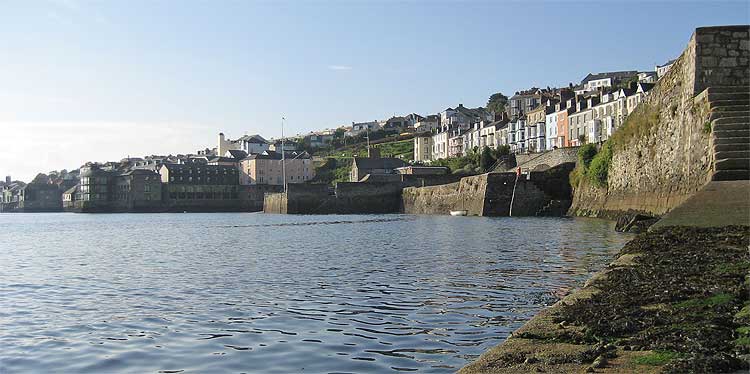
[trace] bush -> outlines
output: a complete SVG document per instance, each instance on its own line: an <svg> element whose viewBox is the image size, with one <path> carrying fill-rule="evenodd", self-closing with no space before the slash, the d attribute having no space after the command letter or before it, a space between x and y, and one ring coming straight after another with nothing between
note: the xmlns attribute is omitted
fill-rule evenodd
<svg viewBox="0 0 750 374"><path fill-rule="evenodd" d="M496 158L498 158L502 156L510 155L510 146L508 145L500 145L496 150Z"/></svg>
<svg viewBox="0 0 750 374"><path fill-rule="evenodd" d="M479 166L482 170L482 172L487 172L493 165L496 161L492 154L490 148L485 146L482 150L480 157L480 161Z"/></svg>
<svg viewBox="0 0 750 374"><path fill-rule="evenodd" d="M583 167L585 171L589 166L591 162L597 153L596 144L585 144L579 148L577 153L579 161Z"/></svg>
<svg viewBox="0 0 750 374"><path fill-rule="evenodd" d="M590 162L590 165L586 171L587 179L593 184L598 187L603 187L607 185L608 172L612 158L612 152L609 143L605 142L600 152L597 153Z"/></svg>

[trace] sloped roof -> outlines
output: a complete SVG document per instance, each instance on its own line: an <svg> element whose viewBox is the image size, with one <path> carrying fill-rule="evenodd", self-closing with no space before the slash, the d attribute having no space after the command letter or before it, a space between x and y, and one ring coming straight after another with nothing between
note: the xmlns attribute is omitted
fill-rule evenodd
<svg viewBox="0 0 750 374"><path fill-rule="evenodd" d="M63 193L65 194L73 194L77 192L79 190L80 184L76 184L76 185L70 188Z"/></svg>
<svg viewBox="0 0 750 374"><path fill-rule="evenodd" d="M233 157L216 157L212 158L208 161L213 163L216 162L231 162L233 163L238 161L239 160Z"/></svg>
<svg viewBox="0 0 750 374"><path fill-rule="evenodd" d="M354 157L353 162L354 166L358 169L394 169L400 167L406 166L408 164L401 159L395 158L366 158Z"/></svg>
<svg viewBox="0 0 750 374"><path fill-rule="evenodd" d="M657 68L659 68L667 66L673 64L676 60L677 59L673 59L671 60L670 60L664 64L660 65L657 65Z"/></svg>
<svg viewBox="0 0 750 374"><path fill-rule="evenodd" d="M590 81L608 78L617 79L621 79L631 77L636 75L639 73L636 71L616 71L614 72L590 73L582 80L581 84L585 84Z"/></svg>
<svg viewBox="0 0 750 374"><path fill-rule="evenodd" d="M269 151L264 151L258 154L253 154L248 156L243 160L255 160L259 159L280 160L283 158L280 152L273 151L267 150ZM300 152L287 150L284 154L285 158L289 160L294 159L310 159L311 157L308 152L304 151Z"/></svg>
<svg viewBox="0 0 750 374"><path fill-rule="evenodd" d="M244 159L249 154L243 150L236 150L232 149L227 151L234 159L239 160Z"/></svg>
<svg viewBox="0 0 750 374"><path fill-rule="evenodd" d="M265 144L270 144L268 141L261 136L257 134L253 134L255 135L245 135L236 140L238 141L242 141L250 143Z"/></svg>

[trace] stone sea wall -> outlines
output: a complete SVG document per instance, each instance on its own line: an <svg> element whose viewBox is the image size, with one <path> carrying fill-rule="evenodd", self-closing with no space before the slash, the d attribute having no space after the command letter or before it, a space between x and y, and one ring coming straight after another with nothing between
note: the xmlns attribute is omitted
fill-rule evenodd
<svg viewBox="0 0 750 374"><path fill-rule="evenodd" d="M447 214L452 210L467 210L469 215L484 216L517 216L562 215L567 209L571 200L571 189L567 177L575 164L566 163L542 172L532 172L519 178L516 185L516 173L491 173L462 178L460 182L438 186L415 188L405 188L402 194L402 212L409 214ZM512 196L515 184L515 196ZM511 212L511 199L513 203Z"/></svg>
<svg viewBox="0 0 750 374"><path fill-rule="evenodd" d="M597 187L585 180L576 186L571 215L615 218L628 210L659 216L679 205L711 180L714 160L710 131L705 131L710 119L708 98L704 91L707 87L731 85L750 85L750 49L747 26L698 28L683 52L666 75L662 77L646 98L613 137L613 153L606 187Z"/></svg>

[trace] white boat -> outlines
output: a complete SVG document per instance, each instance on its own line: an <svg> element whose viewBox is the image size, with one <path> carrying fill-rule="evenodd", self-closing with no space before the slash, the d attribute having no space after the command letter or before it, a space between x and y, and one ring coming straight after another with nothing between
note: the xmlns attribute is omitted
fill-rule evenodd
<svg viewBox="0 0 750 374"><path fill-rule="evenodd" d="M451 210L450 213L451 216L467 216L468 212L467 210Z"/></svg>

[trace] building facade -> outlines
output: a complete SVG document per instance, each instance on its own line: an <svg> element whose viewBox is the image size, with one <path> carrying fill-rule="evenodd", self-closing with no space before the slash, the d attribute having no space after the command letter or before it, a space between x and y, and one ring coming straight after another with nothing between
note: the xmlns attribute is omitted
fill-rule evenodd
<svg viewBox="0 0 750 374"><path fill-rule="evenodd" d="M240 163L240 185L283 185L283 174L286 174L286 184L307 182L313 179L315 174L311 156L305 152L287 152L283 161L285 172L282 172L282 158L280 153L269 151L259 154L251 155L244 159Z"/></svg>

